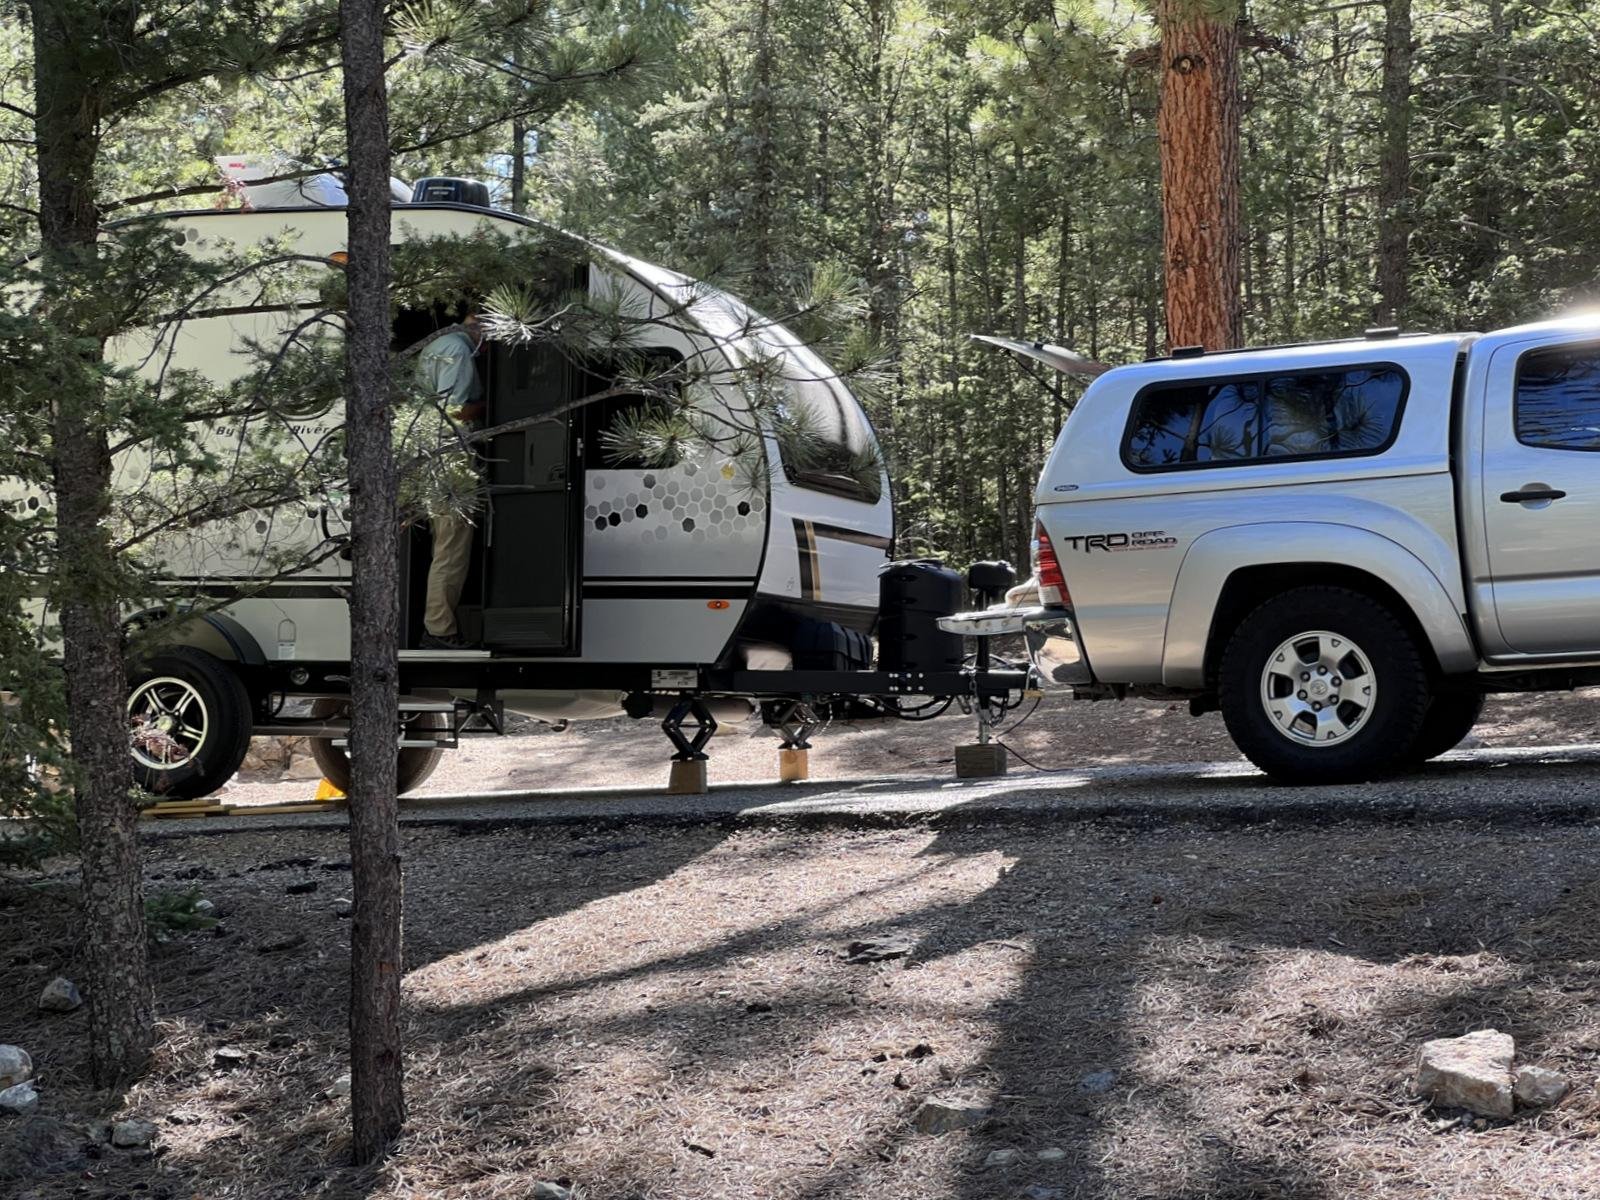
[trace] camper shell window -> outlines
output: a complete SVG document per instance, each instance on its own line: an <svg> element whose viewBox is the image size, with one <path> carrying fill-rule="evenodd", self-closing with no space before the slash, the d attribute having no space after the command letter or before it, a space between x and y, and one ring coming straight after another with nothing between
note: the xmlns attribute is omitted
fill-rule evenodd
<svg viewBox="0 0 1600 1200"><path fill-rule="evenodd" d="M1373 455L1385 451L1396 438L1409 384L1407 374L1396 364L1383 363L1328 370L1288 371L1154 384L1140 391L1133 402L1122 446L1123 463L1134 472L1149 472Z"/></svg>

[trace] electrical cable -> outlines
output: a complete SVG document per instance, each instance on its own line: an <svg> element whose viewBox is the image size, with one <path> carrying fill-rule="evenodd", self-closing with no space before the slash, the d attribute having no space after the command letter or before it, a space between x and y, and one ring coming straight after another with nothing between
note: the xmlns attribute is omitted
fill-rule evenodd
<svg viewBox="0 0 1600 1200"><path fill-rule="evenodd" d="M935 701L912 710L896 710L896 716L901 720L917 722L932 720L941 716L951 705L953 698L946 698L941 702ZM939 705L933 712L926 711L935 704Z"/></svg>
<svg viewBox="0 0 1600 1200"><path fill-rule="evenodd" d="M1045 767L1033 762L1013 746L997 740L996 744L1002 746L1007 753L1018 759L1026 765L1042 773L1066 773L1080 769L1075 767Z"/></svg>

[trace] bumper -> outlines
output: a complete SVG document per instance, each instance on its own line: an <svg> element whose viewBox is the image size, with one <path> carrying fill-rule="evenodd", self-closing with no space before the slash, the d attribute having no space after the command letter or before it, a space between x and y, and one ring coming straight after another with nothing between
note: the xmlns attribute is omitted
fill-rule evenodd
<svg viewBox="0 0 1600 1200"><path fill-rule="evenodd" d="M938 625L943 631L971 637L1022 636L1032 665L1046 685L1081 686L1094 682L1089 663L1076 640L1071 610L1061 608L1031 607L991 609L939 618Z"/></svg>

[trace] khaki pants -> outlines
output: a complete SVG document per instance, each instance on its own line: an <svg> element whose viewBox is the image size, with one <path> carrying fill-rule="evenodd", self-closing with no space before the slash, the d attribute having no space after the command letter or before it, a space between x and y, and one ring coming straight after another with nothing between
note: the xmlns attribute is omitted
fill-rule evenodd
<svg viewBox="0 0 1600 1200"><path fill-rule="evenodd" d="M428 634L439 637L456 636L458 632L456 612L463 590L470 563L474 526L458 513L448 512L429 516L432 529L432 559L428 576L424 620L425 629Z"/></svg>

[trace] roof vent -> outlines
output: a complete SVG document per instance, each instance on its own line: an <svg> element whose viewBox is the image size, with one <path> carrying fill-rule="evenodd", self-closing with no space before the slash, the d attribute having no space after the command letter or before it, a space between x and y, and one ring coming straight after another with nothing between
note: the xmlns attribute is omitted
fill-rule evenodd
<svg viewBox="0 0 1600 1200"><path fill-rule="evenodd" d="M1205 353L1205 347L1201 345L1188 345L1172 348L1170 352L1170 358L1175 360L1202 357Z"/></svg>
<svg viewBox="0 0 1600 1200"><path fill-rule="evenodd" d="M414 185L411 202L415 204L451 203L486 208L491 207L488 186L481 181L456 177L429 177L418 180Z"/></svg>
<svg viewBox="0 0 1600 1200"><path fill-rule="evenodd" d="M1363 332L1366 340L1385 340L1398 338L1401 332L1400 327L1396 326L1370 327Z"/></svg>

